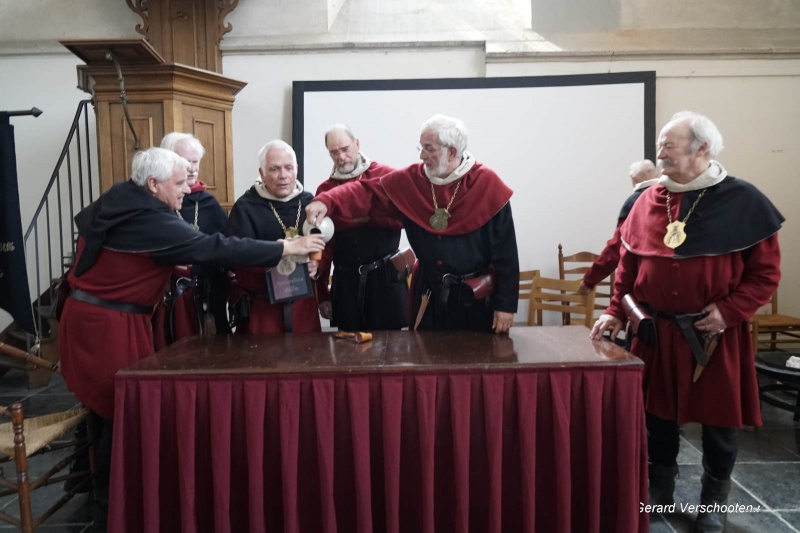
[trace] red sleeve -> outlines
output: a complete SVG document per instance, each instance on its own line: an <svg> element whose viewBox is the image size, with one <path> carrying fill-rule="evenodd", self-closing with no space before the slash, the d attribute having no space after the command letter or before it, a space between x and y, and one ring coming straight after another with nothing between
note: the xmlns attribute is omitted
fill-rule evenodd
<svg viewBox="0 0 800 533"><path fill-rule="evenodd" d="M770 237L758 243L743 253L745 257L745 267L739 284L734 291L716 302L718 308L724 319L727 326L733 326L749 320L757 310L768 302L770 298L777 290L781 275L780 268L780 250L778 242L777 232Z"/></svg>
<svg viewBox="0 0 800 533"><path fill-rule="evenodd" d="M625 295L633 292L633 288L638 272L638 267L639 257L635 254L628 251L624 246L620 246L620 259L617 267L613 295L610 304L605 313L614 316L624 323L628 320L622 308L621 301Z"/></svg>
<svg viewBox="0 0 800 533"><path fill-rule="evenodd" d="M337 224L345 225L371 223L369 224L380 227L398 228L397 223L401 218L401 214L387 196L379 180L358 180L334 188L319 195L314 199L320 201L326 205L328 209L327 215Z"/></svg>
<svg viewBox="0 0 800 533"><path fill-rule="evenodd" d="M610 275L617 267L620 257L620 249L621 245L620 228L621 224L617 224L613 237L607 242L606 246L598 257L584 274L583 279L584 284L589 288L593 288L599 283Z"/></svg>

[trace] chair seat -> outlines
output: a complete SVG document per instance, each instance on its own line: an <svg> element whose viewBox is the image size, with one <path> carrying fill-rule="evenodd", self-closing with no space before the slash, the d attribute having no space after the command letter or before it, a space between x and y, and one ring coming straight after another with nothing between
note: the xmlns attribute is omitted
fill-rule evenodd
<svg viewBox="0 0 800 533"><path fill-rule="evenodd" d="M73 428L87 416L88 411L82 407L61 412L34 417L24 419L25 429L25 444L27 456L31 456L58 437ZM0 424L0 455L14 457L14 436L12 422Z"/></svg>
<svg viewBox="0 0 800 533"><path fill-rule="evenodd" d="M761 315L754 315L751 320L757 322L760 330L763 332L766 328L782 328L780 329L795 328L800 329L800 318L790 316L781 314L765 314Z"/></svg>

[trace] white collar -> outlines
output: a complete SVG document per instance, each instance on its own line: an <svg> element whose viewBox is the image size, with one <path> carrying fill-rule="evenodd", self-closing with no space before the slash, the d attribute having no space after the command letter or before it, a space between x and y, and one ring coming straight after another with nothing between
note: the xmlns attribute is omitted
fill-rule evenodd
<svg viewBox="0 0 800 533"><path fill-rule="evenodd" d="M660 176L659 183L672 193L680 193L707 188L717 184L727 177L727 172L723 166L715 160L711 160L707 169L687 184L678 183L667 176Z"/></svg>
<svg viewBox="0 0 800 533"><path fill-rule="evenodd" d="M371 161L369 158L360 152L358 152L358 161L354 170L348 173L340 173L336 168L335 163L330 177L335 180L347 180L355 178L361 175L369 168Z"/></svg>
<svg viewBox="0 0 800 533"><path fill-rule="evenodd" d="M462 160L458 167L448 176L444 178L436 177L432 177L428 175L427 169L423 164L423 169L427 178L432 184L441 186L442 185L446 185L459 179L468 172L474 165L476 161L472 155L465 150L462 154Z"/></svg>
<svg viewBox="0 0 800 533"><path fill-rule="evenodd" d="M638 183L634 186L634 192L641 190L643 190L659 182L659 178L651 178L653 179L646 180L642 182Z"/></svg>
<svg viewBox="0 0 800 533"><path fill-rule="evenodd" d="M299 181L295 181L295 190L285 197L279 198L272 195L266 188L263 183L262 179L258 178L255 182L254 186L257 193L263 198L274 201L281 202L286 202L295 198L303 192L303 185Z"/></svg>

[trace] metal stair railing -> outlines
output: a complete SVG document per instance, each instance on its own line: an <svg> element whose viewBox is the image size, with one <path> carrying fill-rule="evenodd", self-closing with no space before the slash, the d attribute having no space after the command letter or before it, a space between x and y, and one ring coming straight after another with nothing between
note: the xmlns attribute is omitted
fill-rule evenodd
<svg viewBox="0 0 800 533"><path fill-rule="evenodd" d="M25 253L29 267L33 258L33 272L28 271L32 292L37 296L32 306L39 339L44 340L50 337L50 324L47 319L55 314L57 283L70 266L76 253L76 230L73 219L78 212L93 201L99 189L99 180L93 173L97 159L96 139L90 124L94 125L93 111L88 107L92 100L84 100L79 103L64 145L41 200L24 235ZM27 350L34 347L37 339L18 333L14 336L24 336Z"/></svg>

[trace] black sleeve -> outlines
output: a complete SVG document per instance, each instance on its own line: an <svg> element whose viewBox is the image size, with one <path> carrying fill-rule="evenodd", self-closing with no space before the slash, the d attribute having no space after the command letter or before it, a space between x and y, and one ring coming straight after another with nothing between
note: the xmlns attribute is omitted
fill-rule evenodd
<svg viewBox="0 0 800 533"><path fill-rule="evenodd" d="M209 234L220 233L224 232L228 223L228 219L227 214L220 204L215 201L210 208L209 230L205 232Z"/></svg>
<svg viewBox="0 0 800 533"><path fill-rule="evenodd" d="M248 210L244 205L245 198L242 198L235 203L227 220L227 226L225 230L225 235L230 236L248 237L252 238L256 236L256 232L252 222L251 218L248 214Z"/></svg>
<svg viewBox="0 0 800 533"><path fill-rule="evenodd" d="M159 264L180 264L215 263L224 266L256 266L273 267L277 265L283 255L283 243L256 240L247 238L225 237L220 234L213 235L203 235L190 241L158 251L150 252L150 257Z"/></svg>
<svg viewBox="0 0 800 533"><path fill-rule="evenodd" d="M517 309L519 290L519 259L514 225L510 203L507 203L492 219L489 224L490 237L492 245L491 260L497 275L495 294L493 298L495 311L516 313Z"/></svg>

